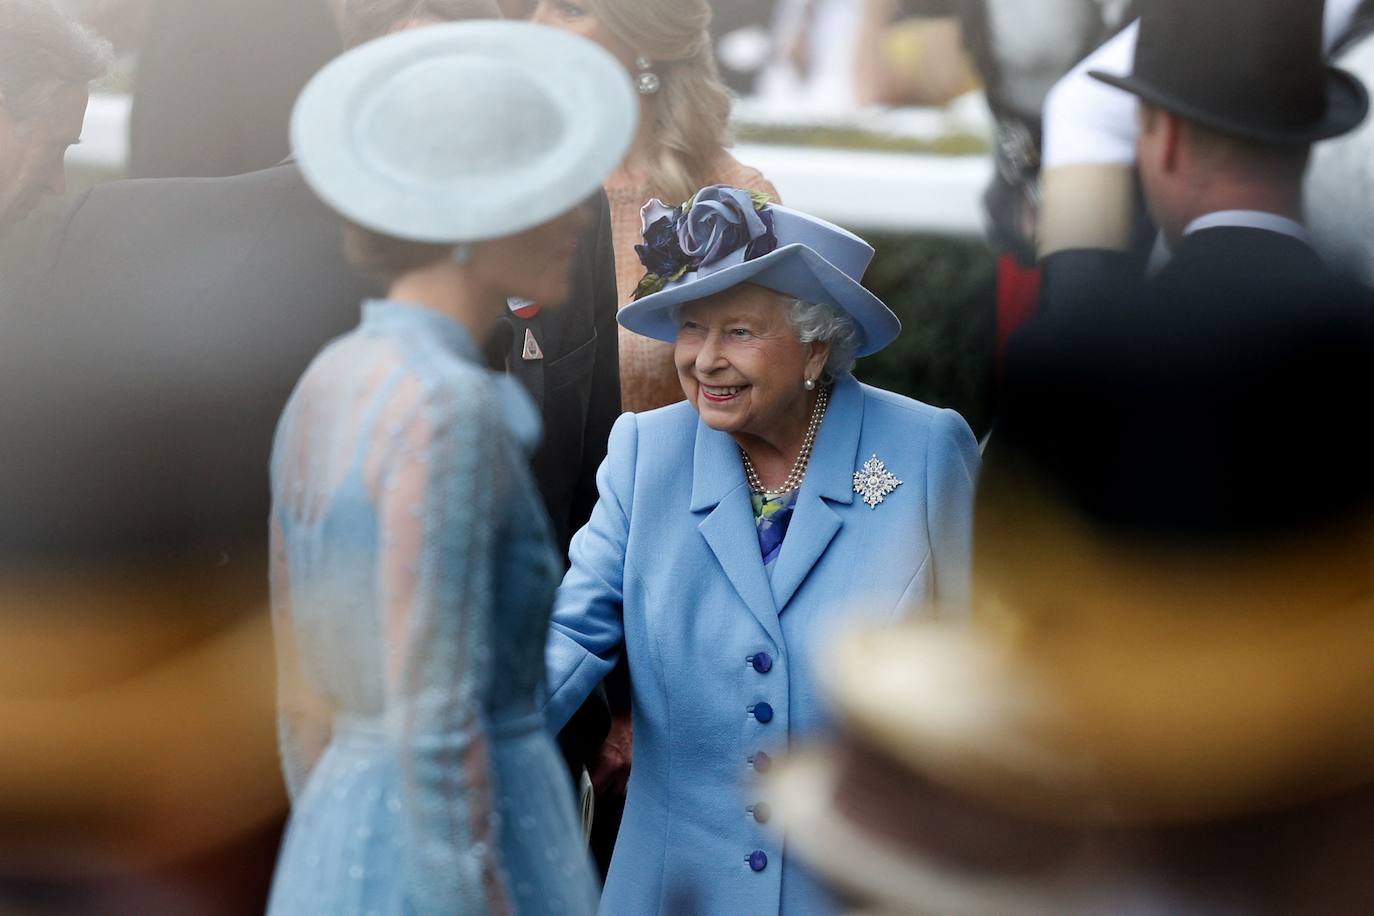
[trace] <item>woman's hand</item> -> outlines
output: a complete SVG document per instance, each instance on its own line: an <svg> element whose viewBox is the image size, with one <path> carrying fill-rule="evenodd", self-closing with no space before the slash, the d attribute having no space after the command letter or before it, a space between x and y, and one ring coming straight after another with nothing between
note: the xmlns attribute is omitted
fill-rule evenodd
<svg viewBox="0 0 1374 916"><path fill-rule="evenodd" d="M628 711L614 716L606 739L603 743L591 770L592 782L598 796L624 797L631 769L633 746L633 733L632 716Z"/></svg>

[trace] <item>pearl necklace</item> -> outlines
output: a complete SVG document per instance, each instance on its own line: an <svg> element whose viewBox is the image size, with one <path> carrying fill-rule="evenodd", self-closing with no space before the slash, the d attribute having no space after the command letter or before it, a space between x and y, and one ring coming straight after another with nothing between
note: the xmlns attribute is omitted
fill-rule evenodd
<svg viewBox="0 0 1374 916"><path fill-rule="evenodd" d="M804 438L798 455L788 476L779 490L768 490L763 484L747 452L742 447L740 451L747 482L753 491L761 494L767 502L796 490L801 486L807 471L815 440L828 406L829 390L823 387L818 393Z"/></svg>

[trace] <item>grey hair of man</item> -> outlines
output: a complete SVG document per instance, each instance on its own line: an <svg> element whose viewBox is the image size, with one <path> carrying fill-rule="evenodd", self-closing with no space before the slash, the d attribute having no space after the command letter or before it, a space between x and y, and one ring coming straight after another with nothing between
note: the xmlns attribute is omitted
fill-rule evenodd
<svg viewBox="0 0 1374 916"><path fill-rule="evenodd" d="M41 115L58 91L69 86L85 86L105 73L112 59L111 45L64 13L53 0L0 0L0 103L13 122L21 123Z"/></svg>
<svg viewBox="0 0 1374 916"><path fill-rule="evenodd" d="M503 19L497 0L343 0L341 27L345 45L351 47L382 37L407 21L432 19L446 22L479 19Z"/></svg>

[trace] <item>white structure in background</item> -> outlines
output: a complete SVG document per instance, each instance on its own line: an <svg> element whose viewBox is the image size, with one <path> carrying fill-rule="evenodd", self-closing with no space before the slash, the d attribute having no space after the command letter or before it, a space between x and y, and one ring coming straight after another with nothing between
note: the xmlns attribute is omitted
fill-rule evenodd
<svg viewBox="0 0 1374 916"><path fill-rule="evenodd" d="M786 205L854 229L976 238L984 236L984 214L981 197L993 177L993 165L989 157L878 153L799 147L745 145L735 149L738 159L761 170L775 184Z"/></svg>
<svg viewBox="0 0 1374 916"><path fill-rule="evenodd" d="M1318 247L1333 265L1367 284L1374 284L1374 187L1374 119L1370 119L1354 132L1315 146L1306 186L1307 221ZM1360 77L1367 85L1374 86L1374 34L1353 44L1334 62Z"/></svg>
<svg viewBox="0 0 1374 916"><path fill-rule="evenodd" d="M992 175L991 161L985 156L947 156L860 152L813 147L744 144L735 151L740 160L759 169L774 182L788 205L857 230L924 233L972 238L983 235L981 196ZM74 166L120 173L127 163L130 99L120 95L96 95L91 98L81 144L71 149L68 160ZM873 112L857 117L827 119L830 126L854 126L873 131L930 140L951 134L977 133L985 118L975 100L969 100L964 109ZM740 107L748 119L779 125L791 122L752 101Z"/></svg>
<svg viewBox="0 0 1374 916"><path fill-rule="evenodd" d="M121 173L126 167L129 154L129 123L132 99L129 95L95 94L90 98L82 133L81 143L69 149L67 160L71 166Z"/></svg>
<svg viewBox="0 0 1374 916"><path fill-rule="evenodd" d="M773 59L763 70L756 84L756 91L763 102L782 111L796 112L806 118L843 112L852 112L855 107L855 49L861 17L860 3L855 0L780 0L776 9L773 30ZM792 52L804 46L805 70L798 68Z"/></svg>

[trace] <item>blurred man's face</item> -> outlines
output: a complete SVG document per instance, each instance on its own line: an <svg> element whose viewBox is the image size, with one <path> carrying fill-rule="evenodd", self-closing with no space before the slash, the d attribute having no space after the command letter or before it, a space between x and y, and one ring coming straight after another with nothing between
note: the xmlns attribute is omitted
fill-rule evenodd
<svg viewBox="0 0 1374 916"><path fill-rule="evenodd" d="M65 194L65 155L68 148L79 141L89 96L87 88L83 85L61 87L44 111L24 121L15 121L0 102L0 237L9 232L32 212L44 194Z"/></svg>

